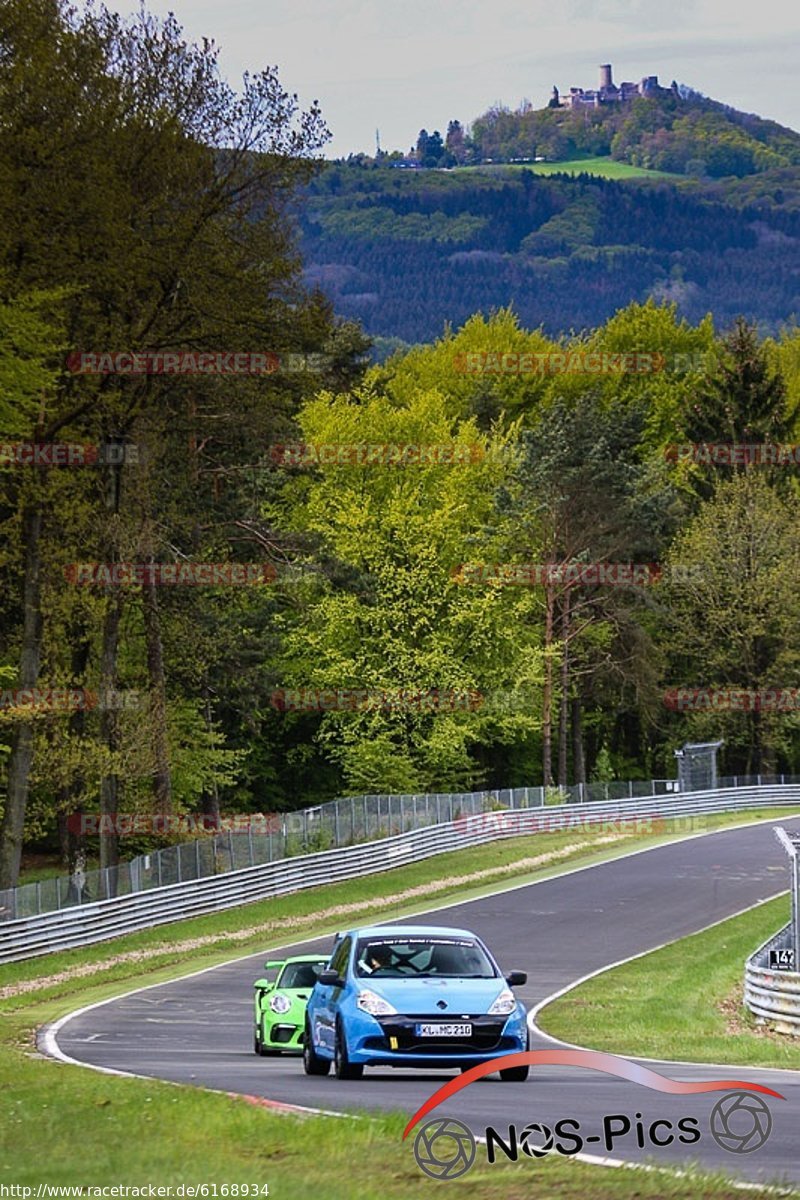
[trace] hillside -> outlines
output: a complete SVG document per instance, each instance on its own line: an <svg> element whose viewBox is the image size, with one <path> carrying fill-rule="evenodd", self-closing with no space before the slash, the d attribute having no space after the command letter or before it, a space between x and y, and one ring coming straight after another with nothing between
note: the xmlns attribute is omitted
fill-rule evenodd
<svg viewBox="0 0 800 1200"><path fill-rule="evenodd" d="M649 95L637 96L625 102L605 103L578 102L577 107L567 107L572 98L561 99L561 107L534 109L525 104L515 112L496 106L477 118L462 141L449 139L453 163L508 162L539 157L551 162L605 155L631 166L700 178L741 177L800 165L800 133L753 114L744 113L673 82L672 88L659 88Z"/></svg>
<svg viewBox="0 0 800 1200"><path fill-rule="evenodd" d="M457 326L474 313L512 304L526 327L542 326L551 335L601 324L619 307L650 296L677 302L680 313L695 321L711 310L719 326L727 326L739 312L774 332L800 311L800 167L783 167L743 178L729 177L716 181L611 180L591 175L539 175L525 168L438 171L331 164L307 188L299 214L308 280L331 296L340 315L361 320L369 334L415 342L434 339L448 322Z"/></svg>

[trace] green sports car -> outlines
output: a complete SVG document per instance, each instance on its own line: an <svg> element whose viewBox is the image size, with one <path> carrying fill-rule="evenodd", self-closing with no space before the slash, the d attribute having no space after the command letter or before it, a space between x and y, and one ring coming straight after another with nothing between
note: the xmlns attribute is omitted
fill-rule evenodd
<svg viewBox="0 0 800 1200"><path fill-rule="evenodd" d="M316 955L304 955L277 961L268 961L264 967L269 971L276 970L277 974L272 981L260 979L254 983L255 1032L254 1045L255 1053L264 1056L287 1052L302 1053L304 1020L306 1005L319 973L326 967L329 958Z"/></svg>

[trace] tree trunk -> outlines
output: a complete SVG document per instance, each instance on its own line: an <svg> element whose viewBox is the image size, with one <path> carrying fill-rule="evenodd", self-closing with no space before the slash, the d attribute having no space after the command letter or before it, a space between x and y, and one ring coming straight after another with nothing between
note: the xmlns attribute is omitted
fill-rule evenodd
<svg viewBox="0 0 800 1200"><path fill-rule="evenodd" d="M562 657L560 675L558 778L558 787L566 787L568 779L568 738L569 716L569 684L570 672L569 649L571 618L570 593L567 587L563 596L561 618Z"/></svg>
<svg viewBox="0 0 800 1200"><path fill-rule="evenodd" d="M58 822L61 852L70 875L75 872L79 863L86 860L85 836L82 825L82 819L84 815L82 800L75 797L82 797L84 790L81 780L69 783L60 790L58 804ZM84 679L90 655L90 644L86 629L83 625L74 635L71 669L73 680L76 684ZM79 708L69 716L69 732L77 738L84 734L86 725L86 709Z"/></svg>
<svg viewBox="0 0 800 1200"><path fill-rule="evenodd" d="M117 659L120 625L123 606L123 594L117 589L110 599L104 622L101 654L99 692L101 708L100 715L100 727L101 739L111 752L115 753L119 747L118 712L116 706L117 678ZM100 781L100 812L101 816L99 840L101 870L110 869L104 877L106 898L116 895L116 869L119 863L119 845L116 827L119 799L119 777L113 772L103 775Z"/></svg>
<svg viewBox="0 0 800 1200"><path fill-rule="evenodd" d="M153 793L156 812L165 816L171 809L171 784L166 723L166 691L159 609L156 586L152 578L146 578L142 585L144 621L146 642L155 766L153 781Z"/></svg>
<svg viewBox="0 0 800 1200"><path fill-rule="evenodd" d="M0 890L15 887L18 882L23 842L23 836L34 742L34 719L15 722L11 740L6 803L0 828ZM38 682L41 655L42 621L40 603L40 540L42 525L41 507L32 504L25 507L22 519L22 534L24 543L23 628L19 678L19 686L26 689L35 687Z"/></svg>
<svg viewBox="0 0 800 1200"><path fill-rule="evenodd" d="M572 715L573 763L573 775L575 784L586 784L586 771L583 739L582 716L582 707L580 698L577 694L572 697L571 703Z"/></svg>
<svg viewBox="0 0 800 1200"><path fill-rule="evenodd" d="M548 584L546 590L544 680L542 702L542 739L543 753L542 766L544 787L552 786L552 711L553 669L552 654L554 607L554 591L552 585Z"/></svg>
<svg viewBox="0 0 800 1200"><path fill-rule="evenodd" d="M219 829L220 819L219 791L216 779L214 779L212 789L208 791L204 791L201 798L201 810L206 828ZM212 717L210 697L206 691L206 707L205 711L207 726L210 732L212 724Z"/></svg>

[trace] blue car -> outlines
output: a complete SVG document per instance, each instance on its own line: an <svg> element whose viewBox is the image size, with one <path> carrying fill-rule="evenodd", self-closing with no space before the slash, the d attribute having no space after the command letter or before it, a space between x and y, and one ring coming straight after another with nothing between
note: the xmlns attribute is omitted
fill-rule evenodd
<svg viewBox="0 0 800 1200"><path fill-rule="evenodd" d="M526 983L526 973L515 971L505 976L482 941L470 931L445 927L386 925L353 930L339 935L328 967L320 973L307 1005L303 1043L304 1071L310 1075L328 1075L332 1064L338 1079L361 1079L365 1066L422 1067L466 1069L499 1056L528 1049L527 1013L510 988ZM502 1080L523 1082L528 1076L528 1065L499 1069Z"/></svg>

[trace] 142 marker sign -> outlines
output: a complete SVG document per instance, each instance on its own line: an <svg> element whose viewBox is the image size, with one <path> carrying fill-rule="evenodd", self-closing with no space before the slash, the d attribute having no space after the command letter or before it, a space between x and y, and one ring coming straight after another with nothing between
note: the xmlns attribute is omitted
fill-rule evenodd
<svg viewBox="0 0 800 1200"><path fill-rule="evenodd" d="M769 950L769 965L770 969L785 970L794 970L794 948L783 948Z"/></svg>

